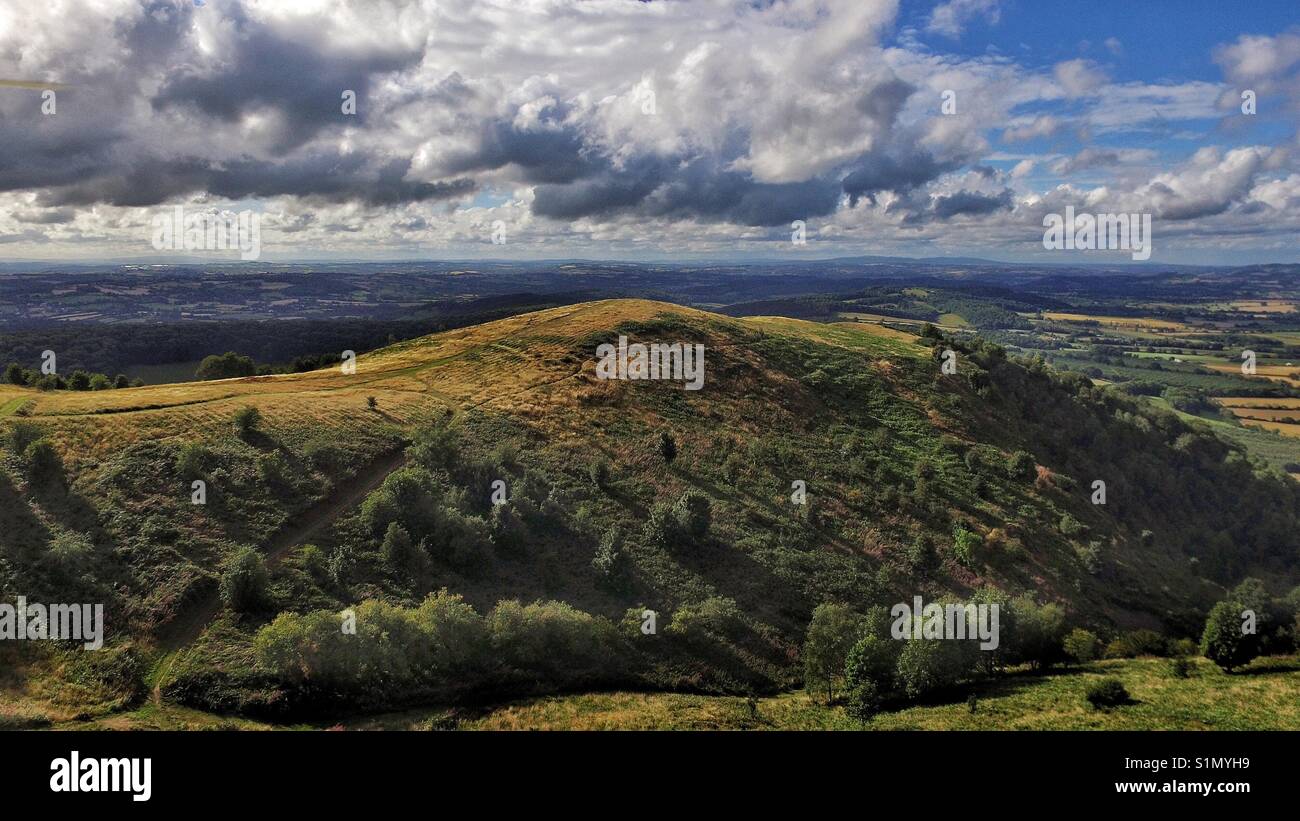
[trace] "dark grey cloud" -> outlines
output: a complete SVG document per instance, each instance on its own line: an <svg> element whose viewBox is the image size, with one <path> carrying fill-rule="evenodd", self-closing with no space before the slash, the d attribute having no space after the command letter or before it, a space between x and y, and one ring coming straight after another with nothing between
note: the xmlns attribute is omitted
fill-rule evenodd
<svg viewBox="0 0 1300 821"><path fill-rule="evenodd" d="M712 160L645 157L617 169L609 167L597 175L568 184L537 186L532 211L539 216L568 220L608 213L631 213L651 217L718 220L753 226L772 226L834 212L840 197L839 182L821 177L794 183L760 183L744 172L720 170Z"/></svg>
<svg viewBox="0 0 1300 821"><path fill-rule="evenodd" d="M238 36L233 39L234 53L211 66L195 61L175 67L151 102L155 109L187 108L227 123L237 122L250 113L270 108L283 114L286 124L268 148L282 154L307 143L325 127L364 123L370 111L366 101L375 76L395 72L417 65L424 54L420 49L362 50L335 53L324 51L308 40L291 38L251 23L239 5L232 5L230 15ZM355 116L342 113L342 95L345 90L355 91L358 103Z"/></svg>
<svg viewBox="0 0 1300 821"><path fill-rule="evenodd" d="M900 193L909 192L934 180L942 174L955 170L964 164L964 158L941 160L924 150L910 150L898 155L881 152L864 157L843 180L843 191L849 195L851 206L864 198L874 205L877 195L885 191Z"/></svg>
<svg viewBox="0 0 1300 821"><path fill-rule="evenodd" d="M933 198L930 211L936 218L944 220L961 215L976 216L990 214L1000 210L1010 210L1014 202L1013 192L1008 188L995 195L962 190L950 195L937 196Z"/></svg>

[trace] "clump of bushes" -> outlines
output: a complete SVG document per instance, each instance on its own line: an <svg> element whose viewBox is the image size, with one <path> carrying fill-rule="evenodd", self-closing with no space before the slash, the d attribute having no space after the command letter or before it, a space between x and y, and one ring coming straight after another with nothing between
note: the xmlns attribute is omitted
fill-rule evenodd
<svg viewBox="0 0 1300 821"><path fill-rule="evenodd" d="M1130 699L1129 693L1118 678L1108 677L1091 683L1086 690L1085 697L1089 704L1096 709L1125 705Z"/></svg>

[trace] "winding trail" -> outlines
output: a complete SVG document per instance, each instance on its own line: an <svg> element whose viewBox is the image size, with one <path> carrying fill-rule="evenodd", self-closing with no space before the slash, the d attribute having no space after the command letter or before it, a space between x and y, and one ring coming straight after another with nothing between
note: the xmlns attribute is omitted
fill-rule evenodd
<svg viewBox="0 0 1300 821"><path fill-rule="evenodd" d="M371 463L355 476L343 483L326 497L293 517L280 528L262 548L268 568L274 567L295 548L311 541L339 517L356 506L390 474L407 463L403 448ZM219 591L214 591L187 606L159 635L159 646L164 654L155 668L153 702L161 703L160 687L166 679L176 658L183 649L198 639L209 624L216 619L222 609Z"/></svg>

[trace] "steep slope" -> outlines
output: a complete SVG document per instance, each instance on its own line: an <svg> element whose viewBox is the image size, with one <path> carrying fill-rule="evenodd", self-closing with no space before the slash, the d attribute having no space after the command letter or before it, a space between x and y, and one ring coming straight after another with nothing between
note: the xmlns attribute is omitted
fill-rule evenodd
<svg viewBox="0 0 1300 821"><path fill-rule="evenodd" d="M288 552L261 600L222 616L168 673L163 693L202 706L275 711L299 701L340 702L275 673L253 636L279 612L336 611L367 599L412 607L443 587L486 614L501 600L564 602L575 612L497 608L493 621L610 624L609 643L577 673L522 659L488 689L540 688L623 681L677 688L739 690L797 683L799 646L813 606L832 599L862 607L993 587L1063 604L1073 622L1099 627L1148 626L1186 634L1227 585L1249 572L1294 580L1300 499L1294 482L1252 467L1238 450L1079 379L1008 361L997 348L774 317L737 319L655 302L617 299L548 310L409 341L361 357L351 375L336 368L311 373L92 393L50 393L0 388L0 406L24 412L8 420L20 439L45 436L63 459L70 484L40 477L12 445L6 449L0 587L4 595L110 603L109 642L143 658L215 595L220 568L244 546L299 545L294 523L406 446L411 466L395 471L365 503L328 523L312 521L312 544ZM678 380L621 381L597 378L597 348L624 335L632 342L703 344L706 375L699 391ZM239 436L232 419L245 406L259 410L261 423ZM641 641L645 609L657 614L656 641ZM371 689L368 706L394 701L392 689ZM1096 480L1106 482L1106 504L1092 504ZM395 524L414 546L404 549L388 535ZM191 504L194 481L204 482L205 504ZM956 374L941 371L946 350L955 353ZM665 460L662 435L672 437L676 458Z"/></svg>

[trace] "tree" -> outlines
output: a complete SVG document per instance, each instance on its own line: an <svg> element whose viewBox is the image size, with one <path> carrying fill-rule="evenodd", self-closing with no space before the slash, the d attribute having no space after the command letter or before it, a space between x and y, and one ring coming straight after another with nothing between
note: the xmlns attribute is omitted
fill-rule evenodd
<svg viewBox="0 0 1300 821"><path fill-rule="evenodd" d="M254 376L257 372L257 367L255 363L250 357L242 356L233 351L229 351L224 354L218 355L209 355L203 359L195 373L196 377L203 380L210 380Z"/></svg>
<svg viewBox="0 0 1300 821"><path fill-rule="evenodd" d="M246 406L237 410L234 416L234 421L235 429L239 436L246 437L256 430L261 420L261 416L260 412L257 408L250 406Z"/></svg>
<svg viewBox="0 0 1300 821"><path fill-rule="evenodd" d="M827 704L833 701L835 691L844 675L847 658L862 629L861 617L845 604L827 602L819 605L813 612L802 653L805 667L805 686L810 689L825 689Z"/></svg>
<svg viewBox="0 0 1300 821"><path fill-rule="evenodd" d="M937 691L943 690L954 686L970 673L962 646L965 642L942 639L908 639L899 655L896 674L899 685L908 698L918 699Z"/></svg>
<svg viewBox="0 0 1300 821"><path fill-rule="evenodd" d="M1210 611L1203 633L1200 646L1201 653L1227 673L1247 664L1258 655L1259 643L1255 636L1244 632L1243 627L1242 608L1238 602L1226 599L1216 604Z"/></svg>
<svg viewBox="0 0 1300 821"><path fill-rule="evenodd" d="M90 389L91 385L90 375L86 372L81 370L74 370L69 379L68 386L71 390L80 391L85 391Z"/></svg>
<svg viewBox="0 0 1300 821"><path fill-rule="evenodd" d="M130 380L123 374L117 374L113 381L113 387L117 389L124 389L130 387Z"/></svg>
<svg viewBox="0 0 1300 821"><path fill-rule="evenodd" d="M1012 637L1018 659L1029 664L1036 669L1048 668L1064 658L1065 612L1056 604L1039 604L1027 595L1012 601L1015 625L1015 631Z"/></svg>
<svg viewBox="0 0 1300 821"><path fill-rule="evenodd" d="M1098 654L1099 641L1096 635L1084 629L1076 628L1065 637L1063 644L1064 652L1077 663L1085 664L1095 659Z"/></svg>
<svg viewBox="0 0 1300 821"><path fill-rule="evenodd" d="M617 582L622 580L626 572L627 559L623 546L623 537L620 531L615 529L606 532L602 537L592 561L593 570L601 580L608 582Z"/></svg>
<svg viewBox="0 0 1300 821"><path fill-rule="evenodd" d="M670 433L663 431L659 433L658 442L658 451L666 464L671 464L675 459L678 451L675 439Z"/></svg>
<svg viewBox="0 0 1300 821"><path fill-rule="evenodd" d="M111 389L113 385L111 381L106 375L97 373L91 376L89 383L89 390L96 391Z"/></svg>
<svg viewBox="0 0 1300 821"><path fill-rule="evenodd" d="M448 417L443 417L432 423L422 426L415 434L413 443L407 450L407 454L414 462L431 470L452 470L457 463L459 456L459 437L450 426Z"/></svg>
<svg viewBox="0 0 1300 821"><path fill-rule="evenodd" d="M409 566L413 561L416 551L409 534L398 522L391 522L388 527L381 545L381 552L386 563L392 567L400 569Z"/></svg>
<svg viewBox="0 0 1300 821"><path fill-rule="evenodd" d="M7 367L5 373L6 382L16 385L26 385L27 381L26 377L26 373L23 367L17 363L10 363Z"/></svg>
<svg viewBox="0 0 1300 821"><path fill-rule="evenodd" d="M220 592L222 600L227 607L237 612L245 612L254 608L265 602L269 581L263 557L256 551L248 547L243 547L238 550L225 565L220 581Z"/></svg>

